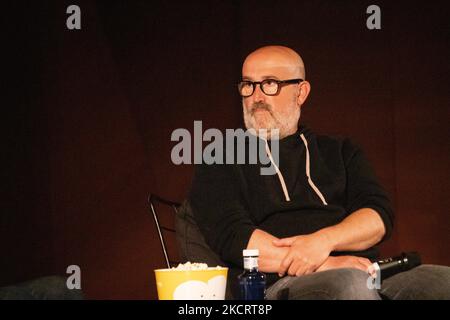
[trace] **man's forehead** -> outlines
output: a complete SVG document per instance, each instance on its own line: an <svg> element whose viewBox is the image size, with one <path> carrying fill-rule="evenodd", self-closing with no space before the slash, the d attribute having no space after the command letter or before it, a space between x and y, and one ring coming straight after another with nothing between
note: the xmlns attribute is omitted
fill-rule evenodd
<svg viewBox="0 0 450 320"><path fill-rule="evenodd" d="M246 61L243 66L242 71L242 76L245 78L270 78L268 77L277 78L281 78L293 76L297 76L299 71L299 67L291 63L284 63L277 61L263 60L261 61Z"/></svg>
<svg viewBox="0 0 450 320"><path fill-rule="evenodd" d="M261 79L269 77L272 75L276 78L304 78L304 66L301 57L294 51L288 47L280 46L267 46L258 49L248 55L242 67L242 74L243 78L253 79L257 78Z"/></svg>

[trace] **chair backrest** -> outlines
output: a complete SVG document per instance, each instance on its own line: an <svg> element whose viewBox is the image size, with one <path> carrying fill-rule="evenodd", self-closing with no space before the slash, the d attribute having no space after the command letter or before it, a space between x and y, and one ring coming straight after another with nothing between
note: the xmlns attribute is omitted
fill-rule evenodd
<svg viewBox="0 0 450 320"><path fill-rule="evenodd" d="M181 205L179 203L168 200L154 194L149 194L148 201L149 205L156 227L166 264L167 268L170 268L177 265L180 261L178 251L176 245L176 241L175 218Z"/></svg>

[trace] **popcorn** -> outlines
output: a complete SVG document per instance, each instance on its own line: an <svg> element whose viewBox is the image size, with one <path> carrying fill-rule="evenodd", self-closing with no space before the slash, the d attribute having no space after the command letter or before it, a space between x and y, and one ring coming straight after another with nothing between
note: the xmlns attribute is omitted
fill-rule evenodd
<svg viewBox="0 0 450 320"><path fill-rule="evenodd" d="M209 266L205 263L192 263L189 261L183 264L181 263L176 267L172 267L172 270L187 271L198 270L202 270L221 269L224 267L218 266L214 267L216 268L208 267Z"/></svg>

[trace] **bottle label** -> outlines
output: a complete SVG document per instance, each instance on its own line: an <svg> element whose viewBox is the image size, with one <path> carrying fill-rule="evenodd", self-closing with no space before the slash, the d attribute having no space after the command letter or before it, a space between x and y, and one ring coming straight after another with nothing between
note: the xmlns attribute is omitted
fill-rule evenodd
<svg viewBox="0 0 450 320"><path fill-rule="evenodd" d="M244 269L248 270L252 270L253 269L258 268L258 258L256 257L244 257Z"/></svg>

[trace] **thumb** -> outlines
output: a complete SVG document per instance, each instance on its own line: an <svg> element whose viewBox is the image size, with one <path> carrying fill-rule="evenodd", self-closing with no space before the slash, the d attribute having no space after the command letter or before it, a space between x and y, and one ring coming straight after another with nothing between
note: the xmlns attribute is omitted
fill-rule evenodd
<svg viewBox="0 0 450 320"><path fill-rule="evenodd" d="M272 243L276 246L282 247L283 246L291 246L295 239L295 237L288 237L290 238L275 239Z"/></svg>

